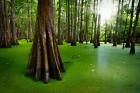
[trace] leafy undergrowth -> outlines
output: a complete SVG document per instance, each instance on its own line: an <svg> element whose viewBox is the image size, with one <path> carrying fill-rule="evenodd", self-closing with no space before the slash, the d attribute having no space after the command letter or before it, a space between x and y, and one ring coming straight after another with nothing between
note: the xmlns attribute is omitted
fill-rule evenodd
<svg viewBox="0 0 140 93"><path fill-rule="evenodd" d="M62 74L63 80L59 81L51 79L48 84L44 84L44 83L40 81L36 82L31 79L31 78L24 76L24 72L25 73L28 60L28 56L30 51L31 45L31 43L26 43L26 41L22 40L19 46L14 46L11 48L4 49L0 49L0 92L3 93L140 93L140 73L139 75L140 67L140 46L136 46L136 54L134 55L130 55L129 53L129 49L122 49L122 46L112 47L111 43L106 45L102 44L98 49L94 49L92 44L78 44L78 46L70 46L69 44L65 44L61 46L59 46L61 54L63 61L65 64L66 68L66 72Z"/></svg>

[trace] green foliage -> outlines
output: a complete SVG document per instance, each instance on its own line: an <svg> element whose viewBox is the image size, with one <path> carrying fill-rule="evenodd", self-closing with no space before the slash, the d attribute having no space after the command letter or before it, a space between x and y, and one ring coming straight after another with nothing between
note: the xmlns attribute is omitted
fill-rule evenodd
<svg viewBox="0 0 140 93"><path fill-rule="evenodd" d="M27 0L16 0L15 6L16 14L16 19L17 29L20 31L25 32L27 30L28 20L29 20L28 13L28 8L30 8L29 12L30 10L31 12L32 24L33 28L36 20L37 6L37 0L28 0L28 3Z"/></svg>

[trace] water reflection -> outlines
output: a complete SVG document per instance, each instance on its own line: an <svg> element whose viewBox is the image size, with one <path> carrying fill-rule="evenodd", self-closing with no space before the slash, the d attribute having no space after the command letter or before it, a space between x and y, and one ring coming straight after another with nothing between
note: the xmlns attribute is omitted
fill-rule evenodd
<svg viewBox="0 0 140 93"><path fill-rule="evenodd" d="M100 74L107 73L108 67L107 58L106 53L101 53L103 52L103 48L99 48L98 50L97 57L97 63L95 64L97 64L96 68L98 73ZM104 50L104 52L105 52L105 51Z"/></svg>

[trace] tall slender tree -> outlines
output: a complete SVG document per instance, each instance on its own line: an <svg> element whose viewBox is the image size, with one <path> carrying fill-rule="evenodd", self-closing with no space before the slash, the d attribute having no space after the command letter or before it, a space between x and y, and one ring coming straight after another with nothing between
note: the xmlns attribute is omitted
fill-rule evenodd
<svg viewBox="0 0 140 93"><path fill-rule="evenodd" d="M72 41L73 35L73 31L74 30L73 27L74 29L73 24L74 26L73 22L74 22L73 16L74 18L73 13L73 9L74 11L73 6L73 2L75 1L71 0L70 1L70 12L69 10L70 14L70 37L71 35L70 44Z"/></svg>
<svg viewBox="0 0 140 93"><path fill-rule="evenodd" d="M11 38L11 42L13 45L17 45L18 44L17 35L16 23L15 10L15 0L11 0L11 18L10 22L11 28L10 27L12 35Z"/></svg>
<svg viewBox="0 0 140 93"><path fill-rule="evenodd" d="M93 43L93 36L94 24L94 19L95 13L92 13L92 29L91 36L90 43ZM93 9L94 11L94 8Z"/></svg>
<svg viewBox="0 0 140 93"><path fill-rule="evenodd" d="M0 0L0 41L2 37L2 6L3 8L2 4L2 0Z"/></svg>
<svg viewBox="0 0 140 93"><path fill-rule="evenodd" d="M62 3L61 5L61 0L59 0L58 3L59 3L58 14L58 31L57 35L58 41L58 45L62 45L63 43L61 37L61 24L60 26L61 22L61 9Z"/></svg>
<svg viewBox="0 0 140 93"><path fill-rule="evenodd" d="M131 37L132 27L134 14L134 8L135 0L132 0L131 11L130 21L129 28L128 35L125 47L128 48L130 47L130 43Z"/></svg>
<svg viewBox="0 0 140 93"><path fill-rule="evenodd" d="M119 20L119 28L118 33L117 44L121 44L122 42L122 34L121 34L123 31L123 23L124 25L123 21L123 17L124 5L124 0L121 0L120 10L120 14L119 17L120 15Z"/></svg>
<svg viewBox="0 0 140 93"><path fill-rule="evenodd" d="M76 40L77 42L76 38L77 34L76 36L77 23L77 0L75 0L74 3L74 28L72 32L73 32L73 35L71 44L72 46L76 46Z"/></svg>
<svg viewBox="0 0 140 93"><path fill-rule="evenodd" d="M89 16L88 11L89 13L88 9L89 11L89 0L87 0L85 3L85 35L84 33L85 37L85 40L87 44L88 42L88 36L89 28L88 30L89 24Z"/></svg>
<svg viewBox="0 0 140 93"><path fill-rule="evenodd" d="M101 21L101 13L98 14L98 19L97 32L97 45L100 46L100 33ZM103 0L100 0L98 1L101 6L102 1ZM100 5L98 10L100 11L100 7L101 7Z"/></svg>
<svg viewBox="0 0 140 93"><path fill-rule="evenodd" d="M126 14L126 18L124 24L125 22L125 27L123 33L123 48L125 48L125 36L127 28L128 23L129 11L128 11L131 0L129 0L127 6Z"/></svg>
<svg viewBox="0 0 140 93"><path fill-rule="evenodd" d="M67 42L70 43L71 41L71 36L70 23L70 0L67 0L67 33L68 31Z"/></svg>
<svg viewBox="0 0 140 93"><path fill-rule="evenodd" d="M119 29L119 24L120 12L120 8L121 0L118 1L118 6L117 15L116 22L115 31L113 39L113 46L117 46L117 43L118 39L117 41L118 37Z"/></svg>
<svg viewBox="0 0 140 93"><path fill-rule="evenodd" d="M107 44L107 35L108 25L106 21L105 32L104 36L105 34L105 39L104 43Z"/></svg>
<svg viewBox="0 0 140 93"><path fill-rule="evenodd" d="M140 10L140 0L139 0L136 12L136 16L133 28L133 31L131 35L132 39L131 37L131 45L130 50L130 54L135 54L135 43L136 33L136 29L138 22Z"/></svg>
<svg viewBox="0 0 140 93"><path fill-rule="evenodd" d="M99 12L97 10L98 5L97 7L98 3L98 1L94 0L94 14L95 12L94 17L94 43L93 41L94 45L94 48L98 48L97 41L97 23L98 15L95 13ZM97 2L97 6L96 4Z"/></svg>
<svg viewBox="0 0 140 93"><path fill-rule="evenodd" d="M33 38L32 24L32 5L31 7L32 0L27 0L27 8L28 10L27 21L28 19L27 23L28 21L27 25L28 23L27 28L27 42L30 41L28 42L32 42Z"/></svg>
<svg viewBox="0 0 140 93"><path fill-rule="evenodd" d="M83 43L83 30L82 32L83 28L83 12L84 0L82 0L81 3L81 13L80 17L81 15L80 28L79 39L79 43Z"/></svg>

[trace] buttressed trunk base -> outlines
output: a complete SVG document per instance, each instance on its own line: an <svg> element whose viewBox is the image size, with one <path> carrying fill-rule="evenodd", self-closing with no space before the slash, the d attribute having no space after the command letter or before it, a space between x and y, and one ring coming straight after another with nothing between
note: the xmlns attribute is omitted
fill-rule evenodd
<svg viewBox="0 0 140 93"><path fill-rule="evenodd" d="M36 30L35 34L32 48L30 56L29 61L27 68L27 75L33 76L35 79L36 80L41 80L47 83L50 77L59 80L61 80L61 72L63 72L65 71L64 66L61 59L58 47L56 41L55 34L53 33L54 27L53 21L52 0L39 0L38 3L38 14L37 19Z"/></svg>

